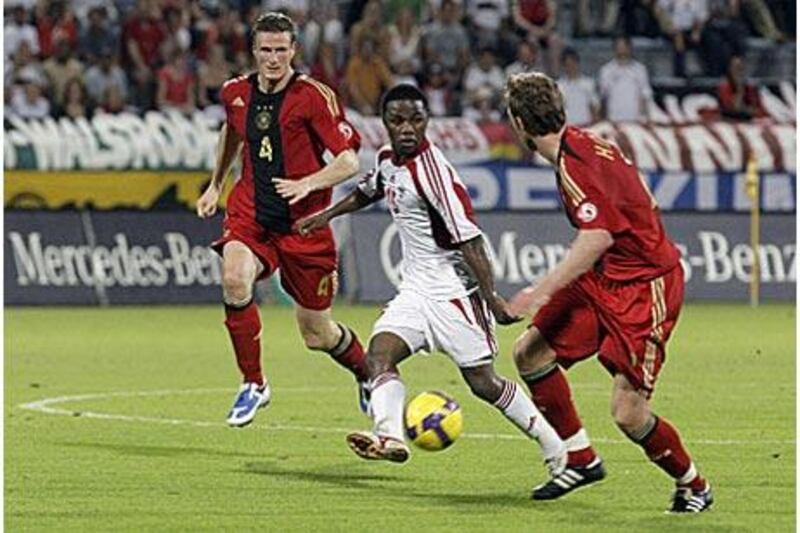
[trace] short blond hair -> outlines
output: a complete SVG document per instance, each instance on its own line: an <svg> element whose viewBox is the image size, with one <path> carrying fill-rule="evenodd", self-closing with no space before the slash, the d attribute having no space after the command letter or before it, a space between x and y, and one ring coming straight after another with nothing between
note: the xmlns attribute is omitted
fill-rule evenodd
<svg viewBox="0 0 800 533"><path fill-rule="evenodd" d="M512 75L506 83L505 96L509 109L513 115L519 118L526 132L534 136L541 136L551 133L558 133L565 124L565 115L563 97L555 81L548 76L540 72L528 72Z"/></svg>

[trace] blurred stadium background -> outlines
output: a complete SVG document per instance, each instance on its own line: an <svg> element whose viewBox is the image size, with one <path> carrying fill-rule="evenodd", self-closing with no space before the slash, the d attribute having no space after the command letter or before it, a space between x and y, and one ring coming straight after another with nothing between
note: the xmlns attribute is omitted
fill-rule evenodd
<svg viewBox="0 0 800 533"><path fill-rule="evenodd" d="M468 437L453 456L417 459L405 473L373 477L351 461L341 445L341 427L365 423L353 413L352 384L325 361L303 357L287 300L273 279L258 288L265 319L266 365L282 398L259 422L271 433L227 433L221 422L238 378L222 323L219 262L206 245L220 233L221 215L209 222L196 219L192 207L208 181L223 109L217 103L223 80L249 69L248 24L264 9L285 9L301 26L296 68L326 81L341 95L362 138L362 170L387 139L375 110L382 90L400 81L416 83L427 93L434 116L428 134L455 164L469 190L495 256L495 275L506 295L541 275L562 257L573 234L560 210L552 169L522 151L504 119L502 88L507 74L537 68L560 78L570 120L615 141L640 166L665 214L665 222L684 255L689 304L675 342L675 356L656 401L672 411L718 487L721 512L707 522L725 530L794 529L794 306L796 291L796 2L775 0L393 0L375 1L7 0L4 4L4 180L6 347L6 515L10 529L107 529L251 527L230 505L245 484L279 496L261 503L287 531L306 521L326 530L338 511L356 513L340 526L363 527L358 515L380 521L388 511L390 529L409 527L407 507L422 508L432 528L454 527L463 510L480 520L505 516L509 528L530 527L529 501L510 502L492 487L509 481L492 463L513 457ZM576 393L611 465L619 465L609 492L589 493L583 502L536 511L538 523L565 531L575 524L643 529L654 506L628 505L611 517L596 511L613 501L661 501L653 472L607 421L607 378L592 364L575 372ZM365 337L396 278L399 244L382 206L337 222L341 288L337 312ZM468 432L502 432L488 411L470 400L445 360L409 362L410 384L456 389L467 413ZM31 412L42 398L111 391L112 398L85 398L55 418ZM89 408L127 422L113 427L80 415ZM513 376L507 352L515 332L502 332L502 371ZM513 493L523 498L528 475L516 471ZM322 415L331 425L325 439L313 440ZM380 505L351 487L381 490ZM185 391L175 397L138 395L158 389ZM309 374L322 384L321 393L306 395ZM249 456L274 459L230 469ZM332 505L319 505L320 486L324 492Z"/></svg>
<svg viewBox="0 0 800 533"><path fill-rule="evenodd" d="M223 109L218 104L218 89L225 79L249 69L248 24L264 9L285 9L300 23L298 69L322 78L339 92L364 140L362 167L370 166L375 149L387 140L375 111L382 90L402 80L418 84L427 92L434 115L429 134L457 165L469 188L498 260L497 276L506 291L538 276L562 255L571 232L560 216L552 171L521 151L504 120L502 89L506 74L537 68L558 77L566 95L569 122L587 126L620 144L645 172L677 241L682 245L690 278L689 298L744 300L755 264L765 297L794 300L794 216L796 204L795 2L771 0L548 1L544 0L315 2L311 0L250 2L190 1L17 0L5 3L5 110L6 304L211 303L219 299L219 267L205 244L218 233L219 224L196 221L190 209L207 181ZM342 251L342 294L352 301L382 301L391 293L398 247L381 208L337 225ZM747 190L748 162L757 175L762 245L752 250L749 223L754 189ZM282 300L265 286L264 296Z"/></svg>

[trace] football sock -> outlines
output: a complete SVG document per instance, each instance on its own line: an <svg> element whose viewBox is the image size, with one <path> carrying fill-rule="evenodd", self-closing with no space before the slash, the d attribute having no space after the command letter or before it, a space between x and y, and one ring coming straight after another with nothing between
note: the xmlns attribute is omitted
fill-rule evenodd
<svg viewBox="0 0 800 533"><path fill-rule="evenodd" d="M526 383L531 393L533 402L562 439L567 443L568 455L568 464L576 466L584 466L593 462L597 458L587 434L582 425L572 400L570 388L566 379L557 364L553 363L537 371L520 376Z"/></svg>
<svg viewBox="0 0 800 533"><path fill-rule="evenodd" d="M530 437L536 440L540 445L545 458L555 457L564 452L564 443L555 430L542 415L533 403L515 382L501 378L504 384L500 398L494 404L510 421Z"/></svg>
<svg viewBox="0 0 800 533"><path fill-rule="evenodd" d="M698 473L687 451L684 447L677 431L666 419L653 415L646 425L636 432L628 435L631 439L642 447L649 459L676 480L677 484L689 487L693 490L700 491L704 490L707 482Z"/></svg>
<svg viewBox="0 0 800 533"><path fill-rule="evenodd" d="M341 332L341 336L339 341L335 347L328 351L332 359L352 372L359 381L368 381L368 376L366 366L366 356L363 347L355 333L347 327L341 324L337 323L338 328Z"/></svg>
<svg viewBox="0 0 800 533"><path fill-rule="evenodd" d="M374 425L374 434L392 437L404 442L403 419L403 414L405 399L405 387L398 374L391 372L386 372L374 378L370 384L371 392L371 409Z"/></svg>
<svg viewBox="0 0 800 533"><path fill-rule="evenodd" d="M240 307L225 305L226 318L225 323L230 335L239 368L244 378L244 382L256 382L259 386L265 384L261 369L261 345L260 340L262 327L258 307L251 299L246 305Z"/></svg>

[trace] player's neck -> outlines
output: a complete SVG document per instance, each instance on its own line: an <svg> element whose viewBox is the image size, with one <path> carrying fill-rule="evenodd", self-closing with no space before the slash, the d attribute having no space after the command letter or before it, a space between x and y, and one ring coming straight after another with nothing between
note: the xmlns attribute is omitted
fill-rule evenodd
<svg viewBox="0 0 800 533"><path fill-rule="evenodd" d="M556 165L562 136L564 133L565 129L563 129L558 132L549 134L536 139L536 147L541 156L545 158L549 162L554 165Z"/></svg>
<svg viewBox="0 0 800 533"><path fill-rule="evenodd" d="M282 91L288 84L294 73L294 68L289 67L284 77L279 80L269 80L265 78L259 73L257 77L259 90L265 93L276 93Z"/></svg>

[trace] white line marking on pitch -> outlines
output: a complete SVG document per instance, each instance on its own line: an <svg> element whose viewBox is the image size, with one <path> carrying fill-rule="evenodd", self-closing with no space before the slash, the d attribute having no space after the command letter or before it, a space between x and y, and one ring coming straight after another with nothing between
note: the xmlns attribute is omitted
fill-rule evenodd
<svg viewBox="0 0 800 533"><path fill-rule="evenodd" d="M181 419L153 417L105 413L83 410L62 408L53 406L67 403L124 397L142 397L191 395L230 392L231 388L217 389L166 390L113 392L61 396L43 399L17 405L22 409L47 414L95 419L195 427L228 427L226 423ZM259 425L254 427L267 431L289 431L319 433L347 433L354 428L322 427L276 424L269 423L263 426ZM761 444L795 444L794 440L776 440L698 439L686 441L695 444L730 446ZM499 433L465 433L462 437L475 439L494 440L509 440L526 439L523 435ZM312 387L307 388L280 388L281 392L287 391L298 392L329 390L340 390L339 387ZM630 442L624 439L593 437L593 442L605 444L621 444Z"/></svg>

